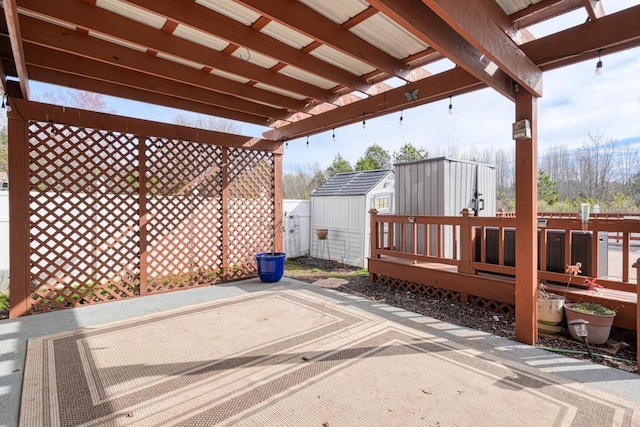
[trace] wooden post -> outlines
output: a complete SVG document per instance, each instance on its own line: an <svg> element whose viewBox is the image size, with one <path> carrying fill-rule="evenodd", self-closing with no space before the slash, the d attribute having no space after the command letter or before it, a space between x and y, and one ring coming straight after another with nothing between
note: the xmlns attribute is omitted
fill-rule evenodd
<svg viewBox="0 0 640 427"><path fill-rule="evenodd" d="M229 282L229 223L229 200L230 196L229 185L229 148L225 147L222 147L221 175L221 210L222 214L221 219L221 265L222 273L221 282Z"/></svg>
<svg viewBox="0 0 640 427"><path fill-rule="evenodd" d="M274 161L274 220L275 218L274 225L275 229L274 236L274 251L280 253L284 251L283 234L283 227L284 229L283 218L283 163L282 154L273 153Z"/></svg>
<svg viewBox="0 0 640 427"><path fill-rule="evenodd" d="M378 237L378 227L377 220L378 210L374 208L369 210L370 218L370 258L379 258L378 250L379 246ZM374 275L370 270L369 275L369 280L372 282L376 281Z"/></svg>
<svg viewBox="0 0 640 427"><path fill-rule="evenodd" d="M10 317L13 318L31 314L30 297L31 292L29 279L30 275L29 214L29 155L28 122L20 117L15 108L12 112L8 114L8 145L10 194L9 205L10 228L9 232L10 268Z"/></svg>
<svg viewBox="0 0 640 427"><path fill-rule="evenodd" d="M637 354L640 354L640 302L640 291L638 291L639 286L640 282L640 259L639 257L631 267L636 268L636 299L637 297L636 304L636 334L637 350ZM640 373L640 358L637 358L637 369Z"/></svg>
<svg viewBox="0 0 640 427"><path fill-rule="evenodd" d="M140 254L139 291L141 296L148 295L148 251L147 245L148 225L149 219L147 205L146 178L146 137L142 135L137 135L138 145L138 171L139 211L139 244Z"/></svg>
<svg viewBox="0 0 640 427"><path fill-rule="evenodd" d="M516 340L531 345L535 344L538 338L537 327L537 303L536 299L537 283L537 154L537 99L531 94L521 88L516 93L516 121L525 119L529 120L531 128L531 138L516 140L515 158L516 162L516 248L515 257L516 263L515 272Z"/></svg>

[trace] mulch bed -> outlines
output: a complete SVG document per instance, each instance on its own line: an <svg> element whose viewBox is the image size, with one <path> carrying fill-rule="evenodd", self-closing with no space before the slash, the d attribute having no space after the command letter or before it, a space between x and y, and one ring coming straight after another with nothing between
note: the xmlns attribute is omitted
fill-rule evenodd
<svg viewBox="0 0 640 427"><path fill-rule="evenodd" d="M509 339L515 339L515 315L492 312L480 306L459 301L416 294L390 286L370 282L367 276L357 275L358 268L332 261L305 257L288 260L285 276L311 283L317 280L330 277L342 277L350 282L340 287L340 291L361 296L450 323L486 332ZM636 372L637 368L635 343L620 343L615 357L626 361L599 357L593 362L630 372ZM558 350L585 351L584 345L572 339L567 330L555 337L541 335L537 346ZM594 352L613 356L613 349L602 347L593 347ZM560 353L566 356L589 361L588 355L565 353Z"/></svg>

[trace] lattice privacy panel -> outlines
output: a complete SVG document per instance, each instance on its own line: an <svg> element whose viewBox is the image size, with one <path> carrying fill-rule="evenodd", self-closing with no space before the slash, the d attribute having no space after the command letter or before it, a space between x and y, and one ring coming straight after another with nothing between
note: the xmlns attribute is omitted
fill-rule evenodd
<svg viewBox="0 0 640 427"><path fill-rule="evenodd" d="M146 285L148 293L152 293L212 284L220 281L222 276L222 205L221 201L222 187L222 150L219 146L184 141L149 138L146 145L146 182L147 237L146 266Z"/></svg>
<svg viewBox="0 0 640 427"><path fill-rule="evenodd" d="M29 126L30 184L30 271L32 312L41 312L83 304L119 299L139 293L139 266L138 199L134 179L135 170L130 166L137 158L137 140L133 135L114 133L41 122L31 122Z"/></svg>
<svg viewBox="0 0 640 427"><path fill-rule="evenodd" d="M242 279L256 274L254 253L271 249L273 243L275 167L274 154L244 149L231 149L205 143L163 139L89 129L46 122L29 122L29 176L30 312L43 312L74 306L218 283L224 280Z"/></svg>
<svg viewBox="0 0 640 427"><path fill-rule="evenodd" d="M229 163L228 167L229 179L229 267L227 273L230 279L234 279L257 274L254 257L255 253L272 251L274 246L274 229L280 224L274 224L274 172L273 155L269 153L236 149L231 148L229 152Z"/></svg>

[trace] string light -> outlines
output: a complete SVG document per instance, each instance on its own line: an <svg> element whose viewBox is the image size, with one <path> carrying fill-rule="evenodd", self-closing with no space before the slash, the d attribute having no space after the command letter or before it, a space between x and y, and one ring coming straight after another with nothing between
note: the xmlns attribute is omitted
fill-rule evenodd
<svg viewBox="0 0 640 427"><path fill-rule="evenodd" d="M332 141L335 142L336 140L335 129L336 128L332 129Z"/></svg>
<svg viewBox="0 0 640 427"><path fill-rule="evenodd" d="M399 120L399 125L403 125L403 110L401 110L401 112Z"/></svg>
<svg viewBox="0 0 640 427"><path fill-rule="evenodd" d="M603 71L603 63L601 59L601 54L603 49L599 49L597 50L598 54L598 61L596 66L595 73L597 75L601 75Z"/></svg>
<svg viewBox="0 0 640 427"><path fill-rule="evenodd" d="M366 123L365 114L363 114L362 128L365 129L366 127Z"/></svg>
<svg viewBox="0 0 640 427"><path fill-rule="evenodd" d="M448 108L448 114L450 115L454 114L453 113L452 98L450 95L450 102Z"/></svg>
<svg viewBox="0 0 640 427"><path fill-rule="evenodd" d="M306 143L306 147L308 148L310 147L309 136L307 136Z"/></svg>
<svg viewBox="0 0 640 427"><path fill-rule="evenodd" d="M286 141L285 144L285 148L288 148L288 141Z"/></svg>

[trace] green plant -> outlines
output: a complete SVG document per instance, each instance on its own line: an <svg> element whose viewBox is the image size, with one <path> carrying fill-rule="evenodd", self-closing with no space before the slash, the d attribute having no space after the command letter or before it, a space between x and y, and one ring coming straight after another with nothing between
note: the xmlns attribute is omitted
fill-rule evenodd
<svg viewBox="0 0 640 427"><path fill-rule="evenodd" d="M6 295L2 293L0 293L0 310L8 310L10 306L9 305L9 296L8 294Z"/></svg>
<svg viewBox="0 0 640 427"><path fill-rule="evenodd" d="M572 305L570 309L583 313L592 314L604 316L609 316L617 314L615 311L605 307L600 304L596 303L586 302L580 302Z"/></svg>

